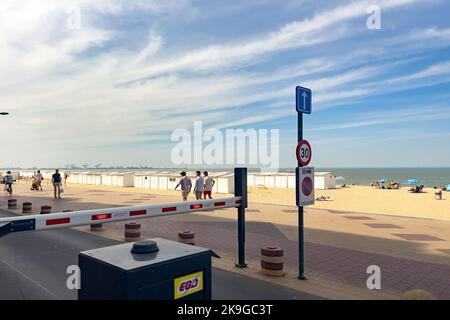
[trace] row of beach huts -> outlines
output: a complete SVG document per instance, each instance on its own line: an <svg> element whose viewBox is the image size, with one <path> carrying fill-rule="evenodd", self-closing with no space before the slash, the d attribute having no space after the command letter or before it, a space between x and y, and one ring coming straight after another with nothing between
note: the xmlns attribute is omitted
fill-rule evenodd
<svg viewBox="0 0 450 320"><path fill-rule="evenodd" d="M97 171L75 172L68 172L68 183L103 186L124 187L132 187L144 189L169 190L173 190L178 182L180 177L179 171L170 171L127 172L107 172ZM295 174L291 173L255 172L256 173L249 172L247 178L249 187L283 188L295 188ZM209 172L209 174L216 182L213 191L215 193L234 193L234 174L231 172ZM336 186L336 178L330 172L315 172L315 189L334 189ZM33 175L33 171L20 171L18 176L31 178ZM44 175L44 179L50 179L54 171L40 171ZM195 177L195 172L187 172L188 176L194 181Z"/></svg>

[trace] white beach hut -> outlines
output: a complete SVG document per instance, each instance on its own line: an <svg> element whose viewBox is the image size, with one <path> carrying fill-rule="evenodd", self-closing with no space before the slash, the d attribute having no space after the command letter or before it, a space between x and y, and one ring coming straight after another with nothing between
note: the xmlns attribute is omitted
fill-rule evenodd
<svg viewBox="0 0 450 320"><path fill-rule="evenodd" d="M336 187L336 177L329 172L315 172L314 177L314 188L323 190L328 189L335 189Z"/></svg>
<svg viewBox="0 0 450 320"><path fill-rule="evenodd" d="M166 175L167 177L167 190L173 190L177 184L180 178L181 177L179 172L171 172ZM192 180L192 177L191 178Z"/></svg>
<svg viewBox="0 0 450 320"><path fill-rule="evenodd" d="M255 173L254 176L254 186L264 186L265 184L265 175L262 173Z"/></svg>
<svg viewBox="0 0 450 320"><path fill-rule="evenodd" d="M275 187L278 188L288 188L288 180L289 174L287 173L280 173L276 175L275 176Z"/></svg>
<svg viewBox="0 0 450 320"><path fill-rule="evenodd" d="M151 188L150 183L153 172L140 172L142 173L138 173L134 174L134 187L137 188L145 189L149 189Z"/></svg>
<svg viewBox="0 0 450 320"><path fill-rule="evenodd" d="M276 184L275 183L275 179L277 174L276 173L266 172L267 173L263 173L264 177L264 186L270 188L274 188Z"/></svg>
<svg viewBox="0 0 450 320"><path fill-rule="evenodd" d="M79 179L80 173L76 172L72 172L70 173L69 174L69 178L68 176L67 182L77 184L81 183L79 181Z"/></svg>
<svg viewBox="0 0 450 320"><path fill-rule="evenodd" d="M214 180L216 180L217 188L217 193L230 193L230 194L234 193L234 174L232 173L231 173L219 176Z"/></svg>
<svg viewBox="0 0 450 320"><path fill-rule="evenodd" d="M287 182L288 186L286 187L291 188L295 188L296 186L296 179L295 174L289 173L288 172L287 178Z"/></svg>
<svg viewBox="0 0 450 320"><path fill-rule="evenodd" d="M98 185L98 186L102 185L102 173L98 172L90 172L86 174L86 184L93 185Z"/></svg>
<svg viewBox="0 0 450 320"><path fill-rule="evenodd" d="M159 175L162 173L160 172L153 172L150 177L150 189L159 189Z"/></svg>
<svg viewBox="0 0 450 320"><path fill-rule="evenodd" d="M250 187L255 186L255 174L253 173L248 173L247 176L247 185Z"/></svg>
<svg viewBox="0 0 450 320"><path fill-rule="evenodd" d="M132 172L123 172L121 173L111 174L112 180L112 185L118 187L133 187L134 185L134 173Z"/></svg>
<svg viewBox="0 0 450 320"><path fill-rule="evenodd" d="M164 172L160 172L157 174L158 180L158 189L161 190L168 190L168 188L169 176L172 180L173 176L172 178L173 173L171 172L166 171Z"/></svg>
<svg viewBox="0 0 450 320"><path fill-rule="evenodd" d="M102 185L105 186L113 186L113 176L116 174L118 174L118 172L112 172L108 173L106 172L102 174Z"/></svg>
<svg viewBox="0 0 450 320"><path fill-rule="evenodd" d="M208 174L215 182L215 183L212 189L212 193L219 193L218 189L219 185L218 181L221 176L233 174L234 173L228 172L209 172L208 170Z"/></svg>

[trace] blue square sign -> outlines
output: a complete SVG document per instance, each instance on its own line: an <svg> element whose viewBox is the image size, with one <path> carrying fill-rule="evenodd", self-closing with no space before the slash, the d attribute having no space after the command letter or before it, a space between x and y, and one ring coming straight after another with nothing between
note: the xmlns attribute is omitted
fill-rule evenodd
<svg viewBox="0 0 450 320"><path fill-rule="evenodd" d="M305 88L297 85L296 90L296 108L297 112L305 113L309 114L311 113L312 101L312 93L311 89Z"/></svg>

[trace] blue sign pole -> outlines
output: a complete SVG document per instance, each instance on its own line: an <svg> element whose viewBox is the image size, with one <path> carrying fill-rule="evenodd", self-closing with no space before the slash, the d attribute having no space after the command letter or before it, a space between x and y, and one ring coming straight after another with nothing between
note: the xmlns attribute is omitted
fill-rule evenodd
<svg viewBox="0 0 450 320"><path fill-rule="evenodd" d="M301 186L300 185L300 171L299 167L303 167L299 162L296 171L296 188L298 211L298 225L299 257L299 274L298 278L302 280L306 280L304 273L304 217L304 213L303 206L299 205L299 201L298 197ZM303 140L303 113L298 111L298 141Z"/></svg>
<svg viewBox="0 0 450 320"><path fill-rule="evenodd" d="M241 204L238 208L238 261L236 266L240 268L245 268L248 266L245 262L245 210L248 204L247 191L247 168L234 168L235 190L235 196L241 196Z"/></svg>
<svg viewBox="0 0 450 320"><path fill-rule="evenodd" d="M300 169L303 165L298 160L298 166L296 169L296 198L298 209L298 230L299 252L299 274L298 278L302 280L306 280L304 273L304 212L303 207L304 206L300 205L299 193L301 189L300 180ZM296 108L298 115L298 141L303 140L303 113L310 114L312 110L312 90L310 89L298 86L296 88Z"/></svg>

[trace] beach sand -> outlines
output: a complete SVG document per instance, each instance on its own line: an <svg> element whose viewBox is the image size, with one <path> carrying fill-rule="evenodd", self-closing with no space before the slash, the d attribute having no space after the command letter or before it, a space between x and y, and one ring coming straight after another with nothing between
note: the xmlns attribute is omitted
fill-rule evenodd
<svg viewBox="0 0 450 320"><path fill-rule="evenodd" d="M435 190L432 188L425 188L423 193L410 193L406 187L397 190L377 189L367 186L350 186L345 188L339 188L331 190L315 190L315 197L326 196L331 198L326 201L316 201L312 208L316 208L368 213L395 215L420 218L425 218L443 220L450 220L450 192L443 192L443 196L442 200L435 200ZM264 203L282 204L295 206L295 190L291 189L251 189L250 197L250 201Z"/></svg>

